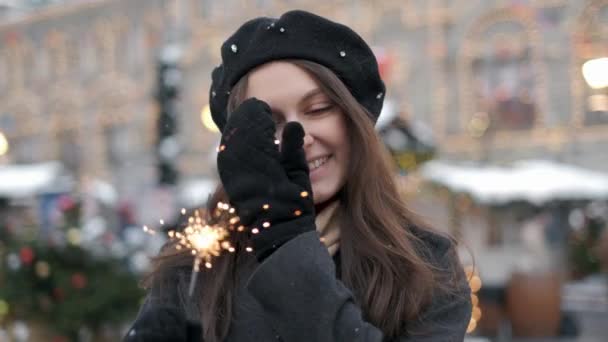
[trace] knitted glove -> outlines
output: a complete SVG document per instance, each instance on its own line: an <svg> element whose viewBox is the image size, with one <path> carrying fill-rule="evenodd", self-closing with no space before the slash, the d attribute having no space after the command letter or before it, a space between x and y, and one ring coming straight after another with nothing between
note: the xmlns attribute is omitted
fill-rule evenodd
<svg viewBox="0 0 608 342"><path fill-rule="evenodd" d="M202 342L202 331L200 323L188 321L174 308L165 306L163 307L154 307L144 310L122 341L127 342L196 342Z"/></svg>
<svg viewBox="0 0 608 342"><path fill-rule="evenodd" d="M223 131L220 148L217 159L219 174L225 190L243 225L248 227L256 256L261 261L290 239L304 232L314 230L314 207L308 167L303 146L304 130L298 122L290 122L284 127L280 151L275 139L275 126L269 105L252 97L245 101L231 114Z"/></svg>

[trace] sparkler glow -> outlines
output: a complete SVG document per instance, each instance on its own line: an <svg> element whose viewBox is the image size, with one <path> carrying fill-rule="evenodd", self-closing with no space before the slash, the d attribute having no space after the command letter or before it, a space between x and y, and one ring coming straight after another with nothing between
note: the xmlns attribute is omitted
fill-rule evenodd
<svg viewBox="0 0 608 342"><path fill-rule="evenodd" d="M208 213L205 217L201 215L200 210L195 210L194 215L189 217L187 226L181 231L169 230L167 234L170 240L176 242L175 247L177 250L188 249L194 257L193 270L190 282L189 291L189 296L192 296L201 264L204 263L205 268L212 268L212 259L219 256L223 251L227 251L231 253L235 252L235 248L231 244L228 238L232 232L245 232L243 225L236 226L240 221L239 217L235 215L235 209L225 203L219 202L212 214L214 216L212 220ZM156 232L145 225L143 229L146 233L155 234ZM246 247L247 253L252 251L251 247ZM181 214L186 215L186 210L182 208ZM210 224L210 220L216 223Z"/></svg>

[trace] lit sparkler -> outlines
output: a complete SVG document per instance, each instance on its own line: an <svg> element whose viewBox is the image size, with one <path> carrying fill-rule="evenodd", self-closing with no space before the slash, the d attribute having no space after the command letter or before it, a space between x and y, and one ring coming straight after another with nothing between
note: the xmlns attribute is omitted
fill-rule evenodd
<svg viewBox="0 0 608 342"><path fill-rule="evenodd" d="M235 209L224 203L218 202L216 209L212 212L213 220L209 217L209 213L204 217L200 214L199 210L195 210L194 215L189 217L187 226L181 231L170 230L166 233L171 240L176 242L175 247L177 250L188 249L194 257L193 271L191 277L189 289L189 296L192 296L200 267L204 263L205 268L212 268L212 259L220 255L223 251L234 252L235 248L231 244L228 238L232 232L243 232L245 228L241 225L236 226L240 221L239 217L235 215ZM150 234L154 234L155 231L144 225L143 230ZM187 210L182 209L180 214L185 215ZM248 247L246 249L249 253L252 249ZM211 221L217 222L213 224L209 223Z"/></svg>

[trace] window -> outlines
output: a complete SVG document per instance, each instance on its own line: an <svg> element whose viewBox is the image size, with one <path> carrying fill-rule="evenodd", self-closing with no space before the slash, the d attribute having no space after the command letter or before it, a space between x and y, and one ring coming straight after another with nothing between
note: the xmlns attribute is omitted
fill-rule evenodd
<svg viewBox="0 0 608 342"><path fill-rule="evenodd" d="M515 21L498 21L488 26L473 38L475 42L470 68L473 108L473 118L479 120L470 129L503 131L508 130L527 130L533 127L538 114L537 95L537 76L533 61L533 48L530 43L530 38L523 25ZM480 135L486 132L475 132Z"/></svg>
<svg viewBox="0 0 608 342"><path fill-rule="evenodd" d="M608 87L599 85L590 80L585 81L582 76L583 65L588 62L587 66L592 74L606 73L606 63L596 62L608 58L608 1L604 0L602 1L593 1L583 12L579 20L578 33L575 37L575 50L578 67L574 69L579 73L576 77L580 86L579 99L583 99L576 105L580 107L575 109L575 114L578 110L582 111L582 117L577 118L578 124L589 126L604 124L608 124Z"/></svg>

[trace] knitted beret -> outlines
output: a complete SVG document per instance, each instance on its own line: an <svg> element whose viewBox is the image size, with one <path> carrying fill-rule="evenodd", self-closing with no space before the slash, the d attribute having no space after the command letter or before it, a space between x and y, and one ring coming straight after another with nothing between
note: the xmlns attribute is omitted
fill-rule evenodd
<svg viewBox="0 0 608 342"><path fill-rule="evenodd" d="M372 114L372 121L376 121L382 108L386 88L380 77L377 61L371 49L358 34L348 27L311 13L299 10L288 11L279 18L259 17L246 22L231 36L221 46L222 64L213 70L210 94L210 107L213 120L222 131L227 119L227 104L231 89L248 71L260 65L273 61L284 59L303 59L318 63L332 70L348 88L354 97L362 105Z"/></svg>

